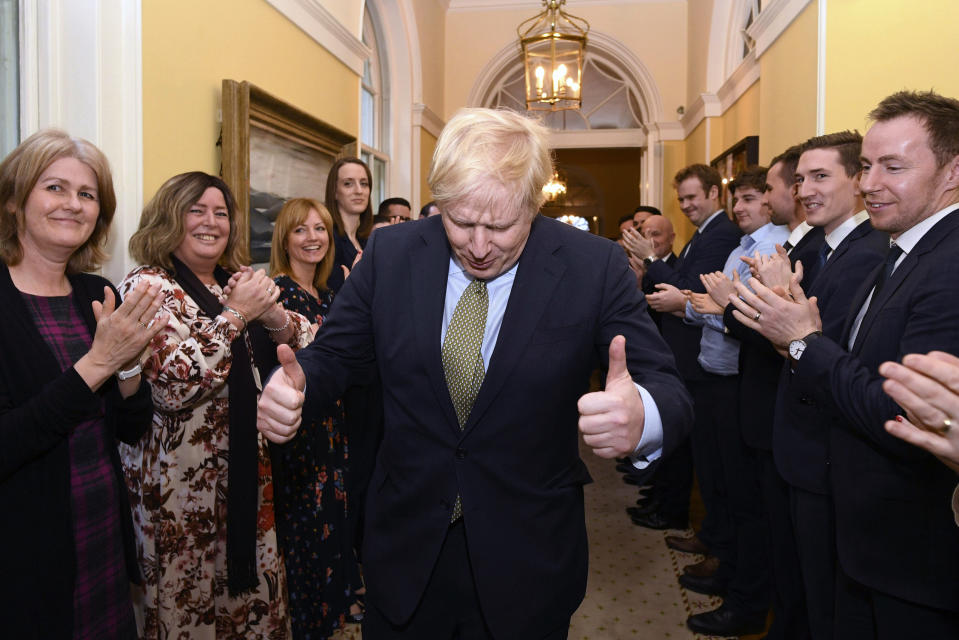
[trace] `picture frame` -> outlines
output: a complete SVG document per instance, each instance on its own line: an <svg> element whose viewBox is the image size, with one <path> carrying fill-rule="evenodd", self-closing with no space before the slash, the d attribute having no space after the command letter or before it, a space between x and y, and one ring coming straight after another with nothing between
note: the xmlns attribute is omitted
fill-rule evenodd
<svg viewBox="0 0 959 640"><path fill-rule="evenodd" d="M710 165L718 170L722 178L722 187L720 197L720 202L731 217L732 214L732 198L727 185L746 167L758 164L759 158L759 136L747 136L728 148L711 161Z"/></svg>
<svg viewBox="0 0 959 640"><path fill-rule="evenodd" d="M328 124L248 82L223 79L222 86L221 176L233 192L236 202L236 220L241 261L258 267L268 263L273 224L284 201L293 197L310 197L324 202L327 173L337 158L356 149L356 137Z"/></svg>

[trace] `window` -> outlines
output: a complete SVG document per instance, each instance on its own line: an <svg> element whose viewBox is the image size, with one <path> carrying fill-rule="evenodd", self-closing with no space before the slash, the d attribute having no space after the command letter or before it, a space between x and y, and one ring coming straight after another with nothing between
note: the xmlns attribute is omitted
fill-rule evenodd
<svg viewBox="0 0 959 640"><path fill-rule="evenodd" d="M385 97L385 75L384 61L381 57L382 48L380 44L371 5L366 2L363 23L362 40L371 50L370 58L365 61L361 87L360 157L370 168L373 178L370 198L374 209L384 199L389 197L387 179L389 158L388 111L388 101Z"/></svg>
<svg viewBox="0 0 959 640"><path fill-rule="evenodd" d="M19 0L0 0L0 158L4 157L19 144L20 119L19 70Z"/></svg>

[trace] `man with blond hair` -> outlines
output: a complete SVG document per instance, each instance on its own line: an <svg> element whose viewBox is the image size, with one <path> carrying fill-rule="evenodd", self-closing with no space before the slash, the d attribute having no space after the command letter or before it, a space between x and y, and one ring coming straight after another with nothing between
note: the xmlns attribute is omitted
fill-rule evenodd
<svg viewBox="0 0 959 640"><path fill-rule="evenodd" d="M272 441L282 442L294 436L300 417L335 399L353 373L375 365L384 383L385 429L368 498L363 555L368 591L364 638L566 638L570 618L586 592L587 549L582 486L591 480L578 452L577 422L586 444L602 457L630 456L641 466L672 448L691 424L691 409L668 350L649 319L622 250L612 242L537 215L552 169L545 127L507 110L464 109L450 120L437 142L428 183L442 215L375 233L314 344L296 355L282 349L283 368L272 375L261 399L257 426ZM587 394L594 367L608 368L604 390Z"/></svg>

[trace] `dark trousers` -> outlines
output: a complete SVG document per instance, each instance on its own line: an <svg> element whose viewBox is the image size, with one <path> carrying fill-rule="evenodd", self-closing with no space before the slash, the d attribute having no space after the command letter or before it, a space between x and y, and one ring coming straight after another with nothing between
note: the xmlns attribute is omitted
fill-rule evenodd
<svg viewBox="0 0 959 640"><path fill-rule="evenodd" d="M695 471L706 513L699 536L713 554L721 560L721 570L724 574L734 568L735 560L733 533L729 515L722 460L719 450L720 425L733 425L738 429L737 395L738 376L716 376L707 374L707 379L686 382L694 400L695 419L690 441Z"/></svg>
<svg viewBox="0 0 959 640"><path fill-rule="evenodd" d="M722 418L718 423L718 443L729 514L735 542L734 565L726 568L729 572L729 582L723 604L736 611L752 614L766 613L770 604L770 591L771 571L770 567L768 522L766 518L760 486L761 463L756 450L746 446L743 439L737 412L733 409L718 410ZM718 405L713 411L717 414Z"/></svg>
<svg viewBox="0 0 959 640"><path fill-rule="evenodd" d="M793 525L801 569L811 634L816 640L833 637L836 592L835 588L836 562L835 520L831 496L814 493L792 486L790 490L790 503Z"/></svg>
<svg viewBox="0 0 959 640"><path fill-rule="evenodd" d="M834 639L839 640L901 640L907 638L927 640L954 640L959 637L959 613L936 609L903 600L867 587L847 576L840 567L837 572L836 587L835 632Z"/></svg>
<svg viewBox="0 0 959 640"><path fill-rule="evenodd" d="M693 462L690 441L688 437L672 451L670 455L662 460L656 472L651 496L659 505L659 512L669 521L688 522L689 518L690 495L692 490Z"/></svg>
<svg viewBox="0 0 959 640"><path fill-rule="evenodd" d="M492 640L492 636L485 622L474 581L467 545L465 529L461 520L451 526L423 596L411 619L403 625L394 625L377 609L375 601L370 598L363 622L362 632L364 640ZM568 621L560 630L543 630L542 640L566 640L569 627Z"/></svg>
<svg viewBox="0 0 959 640"><path fill-rule="evenodd" d="M810 632L798 552L791 517L789 487L777 471L771 451L759 451L761 474L760 480L764 505L769 526L769 545L772 564L774 589L772 593L774 619L766 636L767 640L808 640L812 637Z"/></svg>

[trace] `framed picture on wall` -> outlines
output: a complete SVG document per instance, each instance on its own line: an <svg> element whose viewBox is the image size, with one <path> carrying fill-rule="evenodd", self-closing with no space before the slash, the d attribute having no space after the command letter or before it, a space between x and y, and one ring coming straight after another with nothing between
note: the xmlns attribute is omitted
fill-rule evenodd
<svg viewBox="0 0 959 640"><path fill-rule="evenodd" d="M731 215L732 207L732 197L727 187L728 183L746 167L757 164L759 157L759 136L748 136L731 146L711 161L710 165L718 170L722 178L722 191L720 199L728 215Z"/></svg>
<svg viewBox="0 0 959 640"><path fill-rule="evenodd" d="M237 223L240 243L246 263L261 267L268 263L274 222L284 202L292 197L309 197L324 202L327 173L335 160L347 149L355 149L355 137L327 124L247 82L222 80L222 176L235 195L237 203Z"/></svg>

